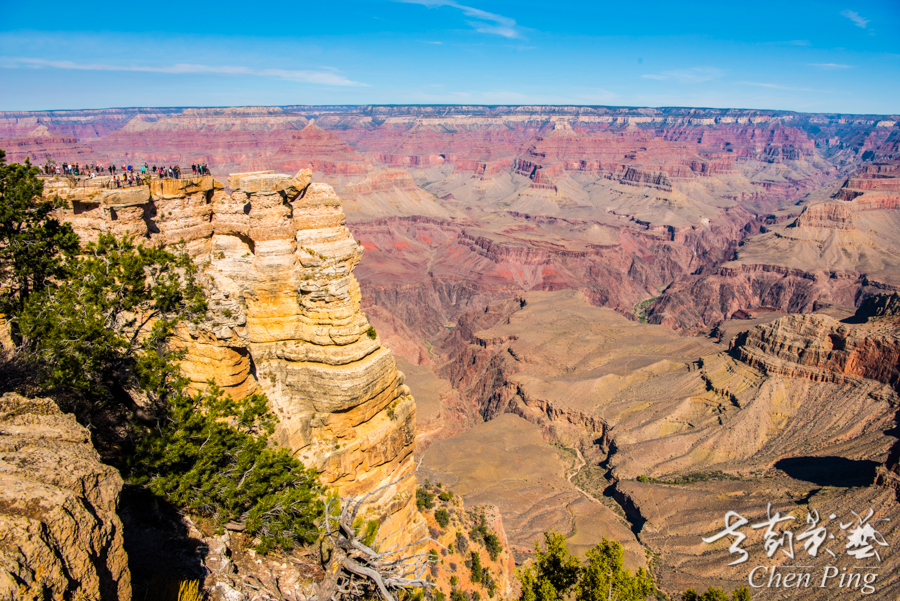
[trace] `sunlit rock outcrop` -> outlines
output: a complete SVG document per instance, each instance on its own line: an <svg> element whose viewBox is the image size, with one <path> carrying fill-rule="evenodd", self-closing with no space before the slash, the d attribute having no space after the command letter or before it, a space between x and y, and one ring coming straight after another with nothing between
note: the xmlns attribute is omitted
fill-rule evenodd
<svg viewBox="0 0 900 601"><path fill-rule="evenodd" d="M0 600L39 599L92 599L106 601L131 599L131 583L127 555L123 545L123 527L116 512L123 481L114 468L102 464L91 443L89 431L77 423L73 415L63 414L54 402L48 399L28 399L13 393L0 396Z"/></svg>
<svg viewBox="0 0 900 601"><path fill-rule="evenodd" d="M270 172L238 174L229 178L230 193L210 177L152 181L149 186L121 189L73 189L51 181L45 192L70 201L70 209L59 212L85 240L95 239L102 231L134 236L144 243L174 248L182 244L198 265L210 299L210 315L203 324L182 326L176 343L185 350L184 371L197 389L211 380L235 397L259 390L266 393L279 420L275 439L320 473L324 483L343 495L362 495L412 472L416 408L393 357L360 309L360 290L352 271L363 256L362 247L347 230L340 201L330 186L312 182L309 169L292 176ZM412 539L425 529L414 503L415 478L409 478L371 498L372 516L389 518L388 530L398 527L403 538Z"/></svg>

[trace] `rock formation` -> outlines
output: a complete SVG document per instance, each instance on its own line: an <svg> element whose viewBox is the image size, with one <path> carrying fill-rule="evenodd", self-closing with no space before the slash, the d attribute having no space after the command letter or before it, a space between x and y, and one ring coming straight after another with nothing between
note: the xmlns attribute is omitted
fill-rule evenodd
<svg viewBox="0 0 900 601"><path fill-rule="evenodd" d="M345 211L354 221L391 216L411 215L411 214L446 218L450 216L448 210L441 206L437 198L417 186L408 172L394 169L372 172L362 181L348 184L341 189L341 196Z"/></svg>
<svg viewBox="0 0 900 601"><path fill-rule="evenodd" d="M792 315L767 324L758 326L739 336L732 343L732 352L743 362L766 373L813 380L840 382L846 377L871 379L896 387L900 386L900 339L895 322L860 325L845 325L826 315Z"/></svg>
<svg viewBox="0 0 900 601"><path fill-rule="evenodd" d="M381 324L400 319L420 338L432 335L462 313L450 299L466 296L466 282L443 280L415 293L419 300L430 297L423 321L401 318L418 274L404 268L419 260L424 240L409 241L384 219L431 217L467 227L472 237L495 248L510 240L527 253L590 248L600 255L616 254L617 273L586 274L550 259L537 278L533 264L503 263L496 271L504 290L557 289L585 279L597 284L590 300L628 314L636 304L662 295L646 312L651 321L690 331L709 329L738 310L768 305L787 311L808 311L818 299L851 306L874 285L890 284L880 277L882 231L872 234L855 222L866 204L870 222L879 210L888 210L893 168L884 165L897 145L898 119L891 117L804 114L779 111L586 107L415 107L411 106L315 107L291 106L205 109L119 109L104 111L0 113L0 145L23 156L22 140L40 135L73 140L100 162L210 163L215 175L271 167L291 171L312 166L319 180L330 182L347 201L345 211L355 236L375 231L380 243L370 249L369 264L394 263L390 289L384 290L382 273L363 266L358 275L362 288L378 289ZM821 204L835 205L862 194L843 230ZM632 242L635 233L650 233L674 243L674 252ZM845 189L834 199L816 196L819 187L846 181ZM82 161L61 145L51 153L56 160ZM532 230L537 218L560 220L556 227ZM425 265L450 256L435 248ZM862 160L876 160L852 175ZM803 258L788 266L779 257ZM824 265L814 277L810 264ZM835 261L847 250L851 260ZM602 282L622 279L606 289ZM450 318L435 322L435 313Z"/></svg>
<svg viewBox="0 0 900 601"><path fill-rule="evenodd" d="M53 599L93 599L104 601L132 599L127 556L123 546L122 524L116 512L123 481L116 470L103 464L91 443L89 431L77 423L73 415L63 414L50 399L27 399L11 392L0 397L0 549L0 599L14 601Z"/></svg>
<svg viewBox="0 0 900 601"><path fill-rule="evenodd" d="M829 302L853 308L872 295L900 290L900 238L897 233L900 222L900 162L883 161L862 166L831 198L819 199L804 206L796 217L765 227L760 233L743 240L734 257L709 274L686 278L674 284L650 309L650 321L690 331L713 327L737 311L766 306L786 312L810 312L817 302Z"/></svg>
<svg viewBox="0 0 900 601"><path fill-rule="evenodd" d="M72 206L58 213L87 241L105 231L134 236L144 243L170 247L181 243L201 268L210 299L210 318L202 325L181 328L178 342L186 351L184 371L198 388L211 379L232 395L244 395L257 389L266 393L280 421L275 438L305 463L320 472L323 482L340 495L361 495L407 474L414 468L415 403L391 355L360 309L360 290L352 273L364 250L345 227L340 201L330 186L312 182L308 169L293 176L271 173L238 174L229 178L230 194L210 177L154 181L148 186L120 189L69 188L51 181L45 193L69 200ZM408 478L370 500L372 515L388 521L386 532L396 527L403 537L415 537L424 524L414 508L415 478Z"/></svg>
<svg viewBox="0 0 900 601"><path fill-rule="evenodd" d="M286 169L301 169L309 167L319 172L332 175L364 175L372 166L364 157L357 153L355 149L333 133L319 128L314 122L310 122L306 127L292 135L290 139L276 151L276 155L286 159L279 166Z"/></svg>

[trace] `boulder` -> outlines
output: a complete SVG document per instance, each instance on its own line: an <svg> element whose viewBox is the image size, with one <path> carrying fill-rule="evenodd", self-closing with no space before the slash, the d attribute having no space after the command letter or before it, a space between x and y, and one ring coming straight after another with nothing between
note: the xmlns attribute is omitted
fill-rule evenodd
<svg viewBox="0 0 900 601"><path fill-rule="evenodd" d="M78 424L72 415L62 413L55 403L48 399L28 399L13 393L6 393L0 399L0 549L0 600L87 599L107 601L131 599L131 585L128 558L123 545L123 527L116 510L123 481L115 469L103 464L91 443L89 431Z"/></svg>
<svg viewBox="0 0 900 601"><path fill-rule="evenodd" d="M246 194L261 194L284 193L288 200L293 200L310 184L312 173L310 169L299 170L295 176L291 177L285 174L263 173L254 173L239 179L239 189Z"/></svg>

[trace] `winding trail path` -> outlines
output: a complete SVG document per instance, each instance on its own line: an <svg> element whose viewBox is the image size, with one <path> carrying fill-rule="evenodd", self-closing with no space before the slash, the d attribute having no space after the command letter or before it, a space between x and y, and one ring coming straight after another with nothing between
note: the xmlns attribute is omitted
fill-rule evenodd
<svg viewBox="0 0 900 601"><path fill-rule="evenodd" d="M601 501L597 499L573 482L573 477L579 473L582 468L586 465L586 461L578 448L573 448L576 454L578 462L573 468L571 472L567 477L567 480L583 495L590 500L601 505L605 505Z"/></svg>

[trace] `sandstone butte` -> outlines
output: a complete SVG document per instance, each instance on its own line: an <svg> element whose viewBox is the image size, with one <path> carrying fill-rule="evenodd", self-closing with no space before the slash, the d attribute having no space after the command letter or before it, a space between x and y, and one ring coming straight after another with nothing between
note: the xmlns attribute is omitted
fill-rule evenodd
<svg viewBox="0 0 900 601"><path fill-rule="evenodd" d="M311 172L305 169L292 176L270 172L232 174L227 187L210 177L153 181L147 186L111 190L98 187L70 187L67 180L47 181L44 194L68 201L69 208L59 210L58 217L71 223L83 241L91 241L104 231L165 247L181 244L200 267L210 300L210 313L204 324L181 328L177 341L186 351L182 369L197 388L211 380L236 398L258 390L264 392L279 420L275 439L307 465L318 471L324 484L341 496L359 496L412 473L417 406L390 351L383 345L360 308L360 288L352 273L364 251L347 229L340 201L329 185L311 182ZM383 520L382 531L404 541L416 540L428 532L415 504L416 478L412 476L374 496L368 504L370 518Z"/></svg>

